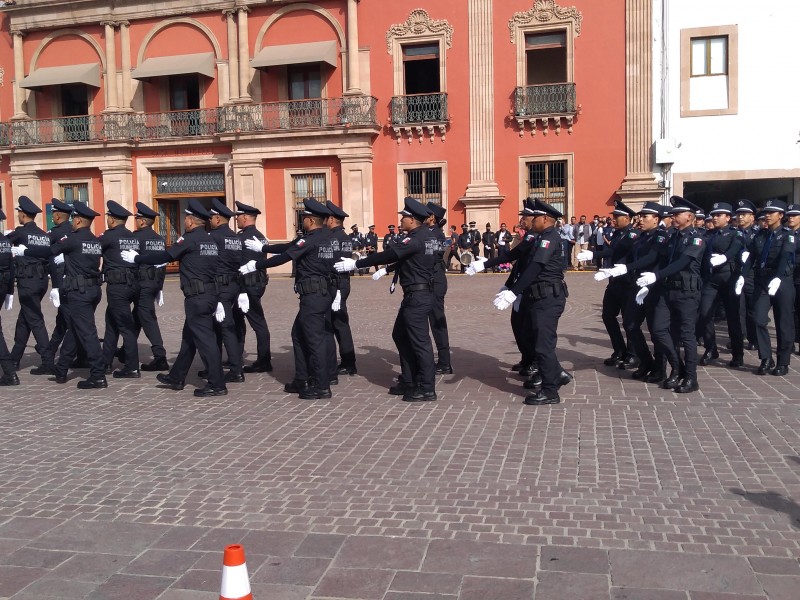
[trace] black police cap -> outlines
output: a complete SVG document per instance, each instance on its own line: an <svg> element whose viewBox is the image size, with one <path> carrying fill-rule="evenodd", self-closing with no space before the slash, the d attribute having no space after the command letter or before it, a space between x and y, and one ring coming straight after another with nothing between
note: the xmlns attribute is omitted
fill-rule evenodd
<svg viewBox="0 0 800 600"><path fill-rule="evenodd" d="M18 206L16 210L24 213L30 216L34 216L43 211L28 197L23 195L18 198Z"/></svg>
<svg viewBox="0 0 800 600"><path fill-rule="evenodd" d="M787 205L784 201L776 199L768 199L762 209L762 211L767 212L780 212L785 213L787 209Z"/></svg>
<svg viewBox="0 0 800 600"><path fill-rule="evenodd" d="M243 202L236 201L235 204L237 208L236 214L245 214L255 216L261 214L261 211L257 208L253 206L242 203Z"/></svg>
<svg viewBox="0 0 800 600"><path fill-rule="evenodd" d="M72 210L73 216L75 215L86 218L91 219L100 215L82 202L75 201L73 205Z"/></svg>
<svg viewBox="0 0 800 600"><path fill-rule="evenodd" d="M56 198L51 199L52 212L61 212L69 214L73 213L73 209L72 205L66 203Z"/></svg>
<svg viewBox="0 0 800 600"><path fill-rule="evenodd" d="M398 213L406 216L410 216L419 221L424 221L431 213L427 206L412 197L406 197L404 200L404 209Z"/></svg>
<svg viewBox="0 0 800 600"><path fill-rule="evenodd" d="M701 209L689 201L682 197L678 196L672 196L670 200L672 204L672 208L670 212L672 215L683 212L691 212L696 214Z"/></svg>
<svg viewBox="0 0 800 600"><path fill-rule="evenodd" d="M663 205L656 202L649 201L644 203L638 214L643 215L649 214L662 215Z"/></svg>
<svg viewBox="0 0 800 600"><path fill-rule="evenodd" d="M754 203L749 200L745 199L740 199L736 205L736 214L747 213L756 213L756 208Z"/></svg>
<svg viewBox="0 0 800 600"><path fill-rule="evenodd" d="M217 198L213 198L211 204L210 215L219 215L229 219L235 215L234 211L221 201Z"/></svg>
<svg viewBox="0 0 800 600"><path fill-rule="evenodd" d="M138 201L135 205L136 210L135 215L137 217L142 217L152 219L158 218L158 213L143 203Z"/></svg>
<svg viewBox="0 0 800 600"><path fill-rule="evenodd" d="M126 219L133 214L124 207L115 201L111 200L107 200L107 210L106 214L119 219Z"/></svg>
<svg viewBox="0 0 800 600"><path fill-rule="evenodd" d="M395 229L395 225L394 224L390 224L389 226L388 224L388 228L389 230L393 230Z"/></svg>
<svg viewBox="0 0 800 600"><path fill-rule="evenodd" d="M445 217L447 210L440 205L429 201L426 205L430 212L435 216L437 221L439 221Z"/></svg>
<svg viewBox="0 0 800 600"><path fill-rule="evenodd" d="M196 199L192 198L189 201L185 210L184 209L185 214L197 217L206 220L210 219L210 214L202 204Z"/></svg>
<svg viewBox="0 0 800 600"><path fill-rule="evenodd" d="M533 216L535 213L535 200L529 197L523 201L523 209L519 212L519 216Z"/></svg>
<svg viewBox="0 0 800 600"><path fill-rule="evenodd" d="M785 211L786 216L795 216L800 215L800 204L790 204L787 207L786 213Z"/></svg>
<svg viewBox="0 0 800 600"><path fill-rule="evenodd" d="M331 215L330 210L323 204L313 198L307 198L303 200L304 208L301 214L306 215L310 215L320 217L326 217Z"/></svg>
<svg viewBox="0 0 800 600"><path fill-rule="evenodd" d="M325 204L326 208L330 211L331 215L338 219L342 220L350 216L345 212L338 206L331 201L327 201Z"/></svg>
<svg viewBox="0 0 800 600"><path fill-rule="evenodd" d="M617 216L625 216L632 217L637 213L632 208L628 207L625 203L620 200L615 200L614 208L610 213Z"/></svg>
<svg viewBox="0 0 800 600"><path fill-rule="evenodd" d="M535 211L534 211L536 215L544 215L549 216L555 219L563 217L563 214L551 205L537 198L535 201Z"/></svg>
<svg viewBox="0 0 800 600"><path fill-rule="evenodd" d="M709 215L722 214L726 214L730 215L733 211L733 207L729 203L721 202L717 202L712 205L712 209L710 210Z"/></svg>

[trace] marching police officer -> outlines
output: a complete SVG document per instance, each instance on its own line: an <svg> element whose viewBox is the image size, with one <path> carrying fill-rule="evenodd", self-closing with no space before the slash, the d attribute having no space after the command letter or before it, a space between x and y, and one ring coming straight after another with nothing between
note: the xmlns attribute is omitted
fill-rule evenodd
<svg viewBox="0 0 800 600"><path fill-rule="evenodd" d="M53 362L47 351L49 339L41 308L41 302L48 288L48 259L44 257L22 256L16 260L15 272L20 310L17 320L11 357L17 366L24 353L30 334L33 333L36 351L42 359L41 369L53 370ZM20 196L16 210L19 226L7 236L12 245L24 245L28 247L50 247L50 240L47 234L35 224L36 215L43 211L26 196Z"/></svg>
<svg viewBox="0 0 800 600"><path fill-rule="evenodd" d="M219 250L219 258L214 278L217 285L218 299L223 305L225 313L224 319L216 326L218 341L225 347L230 370L225 376L225 382L244 382L243 363L243 348L244 340L234 320L234 311L235 307L244 312L249 312L249 296L240 289L239 281L240 275L238 269L244 262L243 250L244 246L242 240L229 228L229 221L235 213L216 197L211 202L210 217L210 235L217 243Z"/></svg>
<svg viewBox="0 0 800 600"><path fill-rule="evenodd" d="M742 234L743 250L740 256L737 270L735 275L744 277L744 286L737 312L748 342L747 349L752 350L756 348L757 338L755 324L755 316L753 311L754 273L752 268L745 269L744 266L751 254L750 247L755 236L759 229L755 220L756 207L750 200L742 199L737 202L735 213L737 229Z"/></svg>
<svg viewBox="0 0 800 600"><path fill-rule="evenodd" d="M197 352L201 356L208 380L206 386L193 390L196 397L220 396L227 395L220 350L216 338L214 326L225 318L225 309L218 299L214 277L218 273L219 251L217 243L204 229L211 216L198 200L192 198L185 209L184 234L169 249L139 255L134 251L124 251L121 256L126 262L155 265L176 261L180 261L179 271L181 288L184 293L184 307L185 317L179 354L168 374L158 373L156 379L170 389L181 390L185 387L185 379Z"/></svg>
<svg viewBox="0 0 800 600"><path fill-rule="evenodd" d="M103 254L103 276L106 283L106 292L107 306L105 316L105 333L103 341L103 360L108 374L111 370L111 366L117 347L118 339L122 337L122 351L124 355L124 368L113 372L114 378L139 378L138 341L134 323L133 306L139 294L139 283L136 271L130 264L122 259L121 252L125 250L139 251L140 242L126 226L126 220L132 213L113 200L108 200L107 205L107 229L100 235L99 239Z"/></svg>
<svg viewBox="0 0 800 600"><path fill-rule="evenodd" d="M139 293L134 303L134 320L137 337L140 331L144 332L151 345L153 360L148 363L141 364L141 371L168 371L169 367L155 308L156 303L163 306L163 288L166 272L166 266L140 264L138 268ZM143 203L137 202L134 216L136 225L134 236L139 240L141 253L162 252L166 249L165 239L152 228L159 214Z"/></svg>
<svg viewBox="0 0 800 600"><path fill-rule="evenodd" d="M699 389L696 371L698 359L695 329L700 302L702 283L700 275L702 259L705 251L705 243L701 231L694 228L696 206L677 196L672 198L673 206L671 212L676 230L665 247L656 270L643 273L635 282L640 288L652 286L658 281L664 281L666 305L669 311L669 320L659 314L651 333L665 352L666 357L673 371L661 386L666 389L672 389L678 393L689 393ZM684 362L681 366L680 356L676 346L684 350Z"/></svg>
<svg viewBox="0 0 800 600"><path fill-rule="evenodd" d="M298 394L301 399L331 398L330 384L335 372L335 344L331 319L331 308L336 292L336 278L333 272L333 264L338 253L334 251L334 239L330 230L324 226L324 219L331 215L329 208L312 198L306 198L301 216L304 236L290 243L261 246L252 240L244 242L249 249L276 255L269 258L249 261L239 269L241 273L245 274L295 261L296 275L295 290L300 296L299 310L292 328L292 337L295 361L295 375L293 381L285 385L285 391Z"/></svg>
<svg viewBox="0 0 800 600"><path fill-rule="evenodd" d="M752 269L754 273L754 283L753 304L759 357L761 362L756 374L763 375L768 372L777 376L783 376L787 374L795 337L793 308L795 299L795 289L793 283L794 260L796 247L795 232L781 224L782 218L787 209L786 202L771 198L762 209L765 214L766 228L760 230L752 240L749 259L745 264L745 271ZM770 305L773 311L777 341L777 366L773 360L769 334L767 329ZM745 279L741 275L736 284L737 293L741 293Z"/></svg>
<svg viewBox="0 0 800 600"><path fill-rule="evenodd" d="M358 260L343 258L336 265L336 270L342 272L382 264L398 263L390 291L394 290L395 284L399 281L403 289L404 295L393 330L392 335L400 356L401 370L398 385L390 387L389 394L402 395L405 402L436 401L435 382L435 368L429 330L429 317L434 305L433 288L434 264L441 260L438 254L441 245L424 224L430 214L429 208L412 197L405 197L400 227L407 235L395 245L383 252Z"/></svg>
<svg viewBox="0 0 800 600"><path fill-rule="evenodd" d="M240 275L240 287L242 292L247 294L249 307L248 312L243 312L238 306L234 312L240 339L244 342L246 333L245 320L249 323L256 337L257 359L250 365L244 366L243 371L249 373L271 372L273 368L271 362L271 343L269 327L265 316L262 301L269 280L266 270L262 269L245 275ZM236 201L236 222L238 230L238 235L243 245L243 262L261 259L262 254L248 249L244 244L247 240L255 238L263 245L268 243L267 239L256 227L256 219L261 212L258 208Z"/></svg>
<svg viewBox="0 0 800 600"><path fill-rule="evenodd" d="M92 220L100 215L81 202L73 204L72 232L48 248L36 246L28 249L23 244L14 248L15 255L54 256L56 261L64 263L64 276L60 286L59 298L65 309L64 313L67 319L67 328L60 355L55 367L57 383L66 383L68 371L77 352L77 343L85 349L90 369L89 377L76 385L80 389L106 388L105 366L96 328L94 312L102 297L100 263L102 256L101 243L91 230Z"/></svg>
<svg viewBox="0 0 800 600"><path fill-rule="evenodd" d="M13 308L14 272L14 262L11 242L4 236L0 235L0 294L2 294L4 307L7 311ZM0 318L0 368L2 372L0 379L0 386L15 386L20 384L16 371L15 365L8 350L2 330L2 324ZM0 208L0 221L5 221L6 216Z"/></svg>
<svg viewBox="0 0 800 600"><path fill-rule="evenodd" d="M787 226L795 236L795 255L793 275L793 281L795 289L794 319L795 325L795 342L800 342L800 256L797 255L800 253L800 244L797 236L800 235L800 204L792 204L787 207L786 216Z"/></svg>
<svg viewBox="0 0 800 600"><path fill-rule="evenodd" d="M430 202L426 204L431 213L427 220L427 224L433 237L439 242L438 260L434 263L433 280L433 292L434 298L433 307L429 318L431 330L437 350L436 374L453 374L449 342L449 335L445 310L445 297L448 289L444 256L449 244L449 239L445 236L443 228L446 224L446 209L440 205Z"/></svg>
<svg viewBox="0 0 800 600"><path fill-rule="evenodd" d="M347 300L350 294L350 273L342 273L337 276L337 296L333 306L332 321L335 337L338 344L341 361L337 368L337 375L353 375L357 374L355 350L349 322L349 315L347 311ZM331 201L327 201L326 206L331 214L324 220L334 240L334 252L337 260L341 258L351 258L353 250L351 238L344 232L343 222L349 215ZM377 244L377 240L373 243Z"/></svg>

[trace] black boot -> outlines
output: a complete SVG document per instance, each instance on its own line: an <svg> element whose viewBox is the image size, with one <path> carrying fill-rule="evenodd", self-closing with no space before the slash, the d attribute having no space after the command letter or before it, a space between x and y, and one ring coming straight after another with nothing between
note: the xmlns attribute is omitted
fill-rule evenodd
<svg viewBox="0 0 800 600"><path fill-rule="evenodd" d="M16 373L11 363L4 362L2 366L3 375L0 378L0 386L16 386L21 384Z"/></svg>
<svg viewBox="0 0 800 600"><path fill-rule="evenodd" d="M711 361L719 358L719 354L718 350L716 346L712 347L714 348L706 349L699 361L700 366L707 366Z"/></svg>
<svg viewBox="0 0 800 600"><path fill-rule="evenodd" d="M605 366L615 366L623 357L623 353L615 351L611 356L603 361Z"/></svg>
<svg viewBox="0 0 800 600"><path fill-rule="evenodd" d="M535 389L542 386L542 378L541 374L537 372L533 375L532 375L524 382L523 387L530 390Z"/></svg>
<svg viewBox="0 0 800 600"><path fill-rule="evenodd" d="M321 388L313 387L309 386L304 390L299 393L299 399L328 399L332 397L332 394L330 388Z"/></svg>
<svg viewBox="0 0 800 600"><path fill-rule="evenodd" d="M309 388L309 384L308 380L298 380L296 379L284 385L284 391L288 393L298 394L308 389Z"/></svg>
<svg viewBox="0 0 800 600"><path fill-rule="evenodd" d="M107 388L108 386L105 376L97 378L88 378L77 383L77 389L98 389Z"/></svg>
<svg viewBox="0 0 800 600"><path fill-rule="evenodd" d="M403 396L403 401L410 402L418 402L433 401L437 400L436 392L432 391L424 392L418 386L407 390Z"/></svg>
<svg viewBox="0 0 800 600"><path fill-rule="evenodd" d="M225 388L214 388L207 384L204 388L199 388L194 390L194 397L202 397L223 396L228 394L228 390Z"/></svg>
<svg viewBox="0 0 800 600"><path fill-rule="evenodd" d="M689 377L685 377L680 383L673 391L677 393L690 393L699 390L699 385L696 379Z"/></svg>
<svg viewBox="0 0 800 600"><path fill-rule="evenodd" d="M112 374L114 378L131 379L137 379L141 377L139 370L131 370L124 368L125 369L115 370Z"/></svg>
<svg viewBox="0 0 800 600"><path fill-rule="evenodd" d="M778 365L770 371L770 374L774 376L786 376L788 373L788 365Z"/></svg>
<svg viewBox="0 0 800 600"><path fill-rule="evenodd" d="M155 358L150 362L141 364L141 371L168 371L170 367L169 366L166 357L158 357L160 358Z"/></svg>
<svg viewBox="0 0 800 600"><path fill-rule="evenodd" d="M760 366L758 368L756 372L757 375L765 375L771 370L775 367L774 359L770 358L761 360Z"/></svg>
<svg viewBox="0 0 800 600"><path fill-rule="evenodd" d="M558 384L559 388L569 384L573 381L573 376L566 371L562 370L559 375Z"/></svg>
<svg viewBox="0 0 800 600"><path fill-rule="evenodd" d="M648 360L643 362L642 362L638 369L635 370L632 374L632 378L635 380L645 380L646 378L653 368L653 360Z"/></svg>
<svg viewBox="0 0 800 600"><path fill-rule="evenodd" d="M405 395L409 391L413 391L414 387L413 385L402 383L404 382L399 382L395 385L390 387L388 391L389 395Z"/></svg>
<svg viewBox="0 0 800 600"><path fill-rule="evenodd" d="M638 367L640 363L639 359L633 355L628 355L620 359L616 364L617 369L634 369Z"/></svg>
<svg viewBox="0 0 800 600"><path fill-rule="evenodd" d="M668 378L662 383L661 387L664 389L674 390L680 383L682 378L680 374L679 370L673 370L670 374Z"/></svg>
<svg viewBox="0 0 800 600"><path fill-rule="evenodd" d="M743 356L734 356L728 363L728 367L733 368L739 368L743 366L744 364Z"/></svg>
<svg viewBox="0 0 800 600"><path fill-rule="evenodd" d="M555 392L545 392L541 390L526 397L523 402L527 405L543 405L560 403L560 396Z"/></svg>
<svg viewBox="0 0 800 600"><path fill-rule="evenodd" d="M180 391L184 389L185 383L181 381L177 381L169 377L169 375L162 373L158 373L156 376L157 381L158 381L166 387L173 390Z"/></svg>
<svg viewBox="0 0 800 600"><path fill-rule="evenodd" d="M259 359L251 365L243 367L243 373L254 373L271 372L273 368L270 360L266 359Z"/></svg>
<svg viewBox="0 0 800 600"><path fill-rule="evenodd" d="M55 375L56 371L54 365L50 364L44 364L44 363L38 367L31 368L30 375Z"/></svg>
<svg viewBox="0 0 800 600"><path fill-rule="evenodd" d="M357 374L357 370L355 365L349 365L341 364L337 366L337 375L347 375L352 376Z"/></svg>
<svg viewBox="0 0 800 600"><path fill-rule="evenodd" d="M243 372L230 371L224 376L224 381L227 382L244 383L245 379Z"/></svg>

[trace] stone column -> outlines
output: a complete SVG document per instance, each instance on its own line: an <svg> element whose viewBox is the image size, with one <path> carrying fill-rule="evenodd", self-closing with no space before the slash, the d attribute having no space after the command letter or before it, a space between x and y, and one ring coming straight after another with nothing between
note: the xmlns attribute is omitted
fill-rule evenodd
<svg viewBox="0 0 800 600"><path fill-rule="evenodd" d="M239 51L238 47L236 23L234 17L235 11L231 9L227 9L222 11L226 18L227 32L228 64L229 86L229 100L233 101L239 98L239 62L238 57Z"/></svg>
<svg viewBox="0 0 800 600"><path fill-rule="evenodd" d="M23 38L25 34L22 30L12 31L14 64L14 84L13 88L14 102L14 112L13 119L25 119L29 118L26 112L25 104L26 98L26 91L20 85L25 75L23 49Z"/></svg>
<svg viewBox="0 0 800 600"><path fill-rule="evenodd" d="M347 44L347 50L348 84L346 94L362 94L360 87L358 27L357 14L358 0L347 0L347 28L346 32Z"/></svg>
<svg viewBox="0 0 800 600"><path fill-rule="evenodd" d="M249 52L248 18L247 14L250 9L243 6L237 7L238 13L238 37L239 59L239 98L243 101L251 101L252 99L248 91L250 77Z"/></svg>
<svg viewBox="0 0 800 600"><path fill-rule="evenodd" d="M115 27L116 23L109 21L100 23L104 25L105 31L106 65L106 78L105 83L107 95L106 111L116 111L118 107L117 92L117 82L116 49L114 35Z"/></svg>
<svg viewBox="0 0 800 600"><path fill-rule="evenodd" d="M495 180L494 118L493 37L493 19L492 0L469 0L468 9L469 26L470 138L470 181L461 200L467 208L467 221L472 212L496 209L504 199Z"/></svg>
<svg viewBox="0 0 800 600"><path fill-rule="evenodd" d="M254 206L262 211L257 220L257 227L269 237L266 208L265 203L266 194L264 184L264 167L262 161L249 158L238 158L234 156L232 163L233 183L233 195L235 200Z"/></svg>
<svg viewBox="0 0 800 600"><path fill-rule="evenodd" d="M373 158L371 154L341 156L341 173L342 209L349 214L351 223L363 224L365 230L368 225L374 223L373 180Z"/></svg>
<svg viewBox="0 0 800 600"><path fill-rule="evenodd" d="M15 199L22 195L28 196L34 203L43 208L41 194L41 182L38 172L34 171L24 171L16 170L12 165L11 172L11 179L12 197Z"/></svg>
<svg viewBox="0 0 800 600"><path fill-rule="evenodd" d="M132 164L130 159L101 168L101 176L103 187L103 197L106 199L113 199L132 212L134 211Z"/></svg>
<svg viewBox="0 0 800 600"><path fill-rule="evenodd" d="M122 20L119 24L120 28L121 48L122 87L120 108L127 110L131 110L132 90L131 65L130 44L130 23Z"/></svg>
<svg viewBox="0 0 800 600"><path fill-rule="evenodd" d="M626 175L617 193L621 198L633 208L639 208L645 201L657 201L663 196L663 191L658 185L652 170L652 144L653 140L652 123L652 0L626 0Z"/></svg>

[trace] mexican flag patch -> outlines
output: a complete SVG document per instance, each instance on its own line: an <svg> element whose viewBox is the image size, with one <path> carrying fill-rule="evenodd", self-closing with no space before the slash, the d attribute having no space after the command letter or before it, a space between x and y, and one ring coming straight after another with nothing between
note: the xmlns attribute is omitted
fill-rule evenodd
<svg viewBox="0 0 800 600"><path fill-rule="evenodd" d="M694 238L693 241L693 245L698 246L702 246L703 242L704 241L700 238Z"/></svg>
<svg viewBox="0 0 800 600"><path fill-rule="evenodd" d="M795 244L795 236L793 235L789 235L788 238L789 243Z"/></svg>
<svg viewBox="0 0 800 600"><path fill-rule="evenodd" d="M541 248L548 248L550 244L550 241L548 240L541 240L540 245Z"/></svg>
<svg viewBox="0 0 800 600"><path fill-rule="evenodd" d="M296 245L301 247L306 243L305 239L301 238L296 243Z"/></svg>

